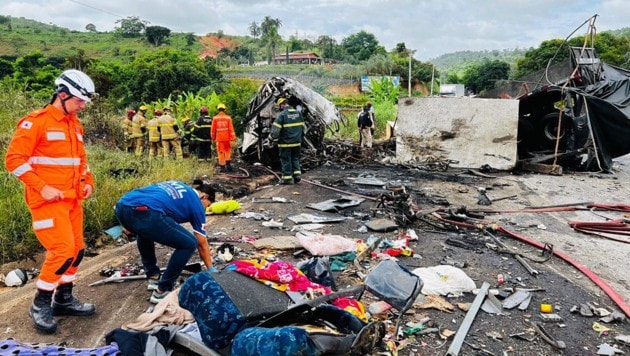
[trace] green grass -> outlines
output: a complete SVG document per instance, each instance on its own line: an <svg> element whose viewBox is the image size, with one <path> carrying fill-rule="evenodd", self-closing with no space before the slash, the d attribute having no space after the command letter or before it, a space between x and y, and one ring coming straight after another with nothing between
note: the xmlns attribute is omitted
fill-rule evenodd
<svg viewBox="0 0 630 356"><path fill-rule="evenodd" d="M179 180L189 183L196 177L211 176L215 173L214 167L206 165L198 165L195 160L148 160L148 155L138 157L122 152L115 143L121 141L117 136L123 134L119 131L121 116L112 109L97 103L80 115L86 131L88 160L95 179L96 188L92 196L84 202L84 230L86 243L90 246L96 245L104 230L117 224L113 209L115 202L125 193L134 188L166 180ZM49 101L31 97L4 82L0 82L0 161L2 168L0 179L0 216L0 263L33 257L41 248L31 228L31 217L23 197L23 184L4 168L4 161L6 150L18 120L31 111L42 106ZM119 177L113 175L112 170L128 168L137 170L137 175Z"/></svg>
<svg viewBox="0 0 630 356"><path fill-rule="evenodd" d="M0 56L22 56L40 52L47 57L56 57L65 58L69 56L76 55L79 49L85 52L85 58L97 58L103 62L124 63L131 62L136 55L141 55L161 50L165 46L178 50L189 50L200 54L202 47L197 41L188 47L185 33L171 33L167 44L157 47L148 44L144 37L125 38L118 36L112 32L99 32L95 33L75 31L70 31L64 28L40 23L35 21L18 18L11 18L12 31L8 30L7 26L0 26Z"/></svg>

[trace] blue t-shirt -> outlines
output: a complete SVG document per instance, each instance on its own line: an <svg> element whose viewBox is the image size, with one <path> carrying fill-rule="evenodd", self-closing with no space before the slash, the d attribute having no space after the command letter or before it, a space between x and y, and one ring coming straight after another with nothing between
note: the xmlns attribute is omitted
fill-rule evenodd
<svg viewBox="0 0 630 356"><path fill-rule="evenodd" d="M205 236L206 234L206 219L205 210L196 191L184 183L179 181L167 181L135 189L123 195L119 201L122 205L129 206L145 206L152 210L161 212L172 218L178 223L190 222L194 231Z"/></svg>

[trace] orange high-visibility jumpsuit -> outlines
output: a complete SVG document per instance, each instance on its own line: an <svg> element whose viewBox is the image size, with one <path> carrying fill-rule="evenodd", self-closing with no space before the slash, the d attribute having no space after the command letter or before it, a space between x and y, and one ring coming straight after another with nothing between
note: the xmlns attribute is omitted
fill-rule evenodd
<svg viewBox="0 0 630 356"><path fill-rule="evenodd" d="M48 250L36 285L38 289L50 291L54 290L59 283L70 283L76 279L76 273L84 251L83 228L83 211L81 203L83 199L83 189L85 185L94 186L94 181L87 162L83 139L83 128L76 115L66 115L50 104L43 109L35 111L23 118L18 122L16 131L8 147L5 159L5 168L25 184L25 199L32 216L32 227L39 241ZM65 192L62 200L50 202L45 200L40 193L45 184Z"/></svg>
<svg viewBox="0 0 630 356"><path fill-rule="evenodd" d="M211 139L216 142L218 162L219 166L225 166L227 161L231 161L231 141L236 139L231 117L223 112L221 110L213 119L211 127Z"/></svg>

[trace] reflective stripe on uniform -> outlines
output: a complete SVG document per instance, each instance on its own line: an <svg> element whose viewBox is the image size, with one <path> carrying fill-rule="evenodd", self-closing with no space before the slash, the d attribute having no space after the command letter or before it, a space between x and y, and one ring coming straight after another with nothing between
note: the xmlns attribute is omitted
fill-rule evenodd
<svg viewBox="0 0 630 356"><path fill-rule="evenodd" d="M56 131L51 131L46 133L46 136L49 141L54 141L65 140L66 138L66 136L64 132Z"/></svg>
<svg viewBox="0 0 630 356"><path fill-rule="evenodd" d="M21 165L11 172L14 176L18 177L27 172L33 170L32 166L28 163L26 163Z"/></svg>
<svg viewBox="0 0 630 356"><path fill-rule="evenodd" d="M60 281L64 283L69 283L74 281L78 278L76 278L76 274L68 275L63 274L60 280Z"/></svg>
<svg viewBox="0 0 630 356"><path fill-rule="evenodd" d="M33 221L33 229L35 230L39 230L54 227L54 221L51 217L50 219L39 220L37 221Z"/></svg>
<svg viewBox="0 0 630 356"><path fill-rule="evenodd" d="M291 143L289 144L278 144L278 147L286 147L284 148L293 147L297 147L301 146L301 143Z"/></svg>
<svg viewBox="0 0 630 356"><path fill-rule="evenodd" d="M56 158L44 156L34 156L29 158L28 162L35 165L41 164L44 165L70 166L76 166L80 165L80 158Z"/></svg>
<svg viewBox="0 0 630 356"><path fill-rule="evenodd" d="M284 127L289 127L304 126L304 123L302 122L299 122L295 123L290 123L282 125Z"/></svg>
<svg viewBox="0 0 630 356"><path fill-rule="evenodd" d="M47 291L52 291L57 287L57 283L51 283L43 281L40 279L37 280L36 285L37 289L39 289Z"/></svg>

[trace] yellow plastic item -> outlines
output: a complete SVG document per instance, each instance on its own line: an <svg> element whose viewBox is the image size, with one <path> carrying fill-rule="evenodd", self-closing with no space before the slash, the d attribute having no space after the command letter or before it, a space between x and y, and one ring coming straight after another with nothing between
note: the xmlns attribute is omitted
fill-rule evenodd
<svg viewBox="0 0 630 356"><path fill-rule="evenodd" d="M541 303L540 308L541 313L552 313L553 309L552 305L550 304L542 304Z"/></svg>
<svg viewBox="0 0 630 356"><path fill-rule="evenodd" d="M226 201L220 201L212 203L208 209L214 214L227 214L235 211L240 209L241 207L238 201L234 200L228 200Z"/></svg>

